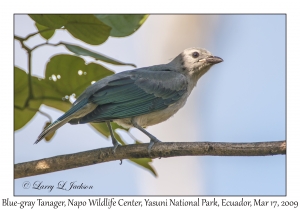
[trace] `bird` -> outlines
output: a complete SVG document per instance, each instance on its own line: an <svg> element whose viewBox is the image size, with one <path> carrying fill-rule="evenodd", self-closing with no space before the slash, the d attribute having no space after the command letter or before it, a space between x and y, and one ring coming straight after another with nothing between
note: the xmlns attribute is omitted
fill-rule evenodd
<svg viewBox="0 0 300 210"><path fill-rule="evenodd" d="M167 120L185 105L188 97L200 78L215 64L222 62L222 58L213 55L205 49L193 47L186 49L167 64L156 65L125 71L112 75L106 77L90 85L76 100L68 111L51 124L44 129L38 137L34 144L38 143L45 137L67 123L73 124L96 123L106 123L108 127L112 141L114 154L119 144L116 139L110 122L114 122L125 128L135 127L150 138L148 149L149 154L154 143L162 142L144 128L157 124Z"/></svg>

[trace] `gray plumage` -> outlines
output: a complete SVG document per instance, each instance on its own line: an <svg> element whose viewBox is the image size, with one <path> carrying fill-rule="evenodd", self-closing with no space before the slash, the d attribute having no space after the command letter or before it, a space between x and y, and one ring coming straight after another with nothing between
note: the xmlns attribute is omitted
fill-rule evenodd
<svg viewBox="0 0 300 210"><path fill-rule="evenodd" d="M149 153L154 143L159 141L158 139L146 131L143 127L154 125L166 120L176 113L185 103L192 90L201 76L209 70L212 65L223 61L221 58L214 56L209 52L203 49L195 48L190 48L185 50L169 63L147 67L126 71L109 76L98 81L87 88L77 99L73 104L72 108L45 129L39 136L35 143L37 143L46 136L53 132L66 123L75 124L80 124L92 122L106 122L110 131L115 151L118 145L109 122L113 121L126 128L132 127L136 127L148 136L151 140L148 149Z"/></svg>

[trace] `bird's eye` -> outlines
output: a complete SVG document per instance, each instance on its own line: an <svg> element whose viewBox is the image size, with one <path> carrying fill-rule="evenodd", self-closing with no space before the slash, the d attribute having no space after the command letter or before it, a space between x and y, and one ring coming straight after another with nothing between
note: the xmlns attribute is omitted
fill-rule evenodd
<svg viewBox="0 0 300 210"><path fill-rule="evenodd" d="M199 53L197 52L193 52L192 54L193 58L195 58L199 57Z"/></svg>

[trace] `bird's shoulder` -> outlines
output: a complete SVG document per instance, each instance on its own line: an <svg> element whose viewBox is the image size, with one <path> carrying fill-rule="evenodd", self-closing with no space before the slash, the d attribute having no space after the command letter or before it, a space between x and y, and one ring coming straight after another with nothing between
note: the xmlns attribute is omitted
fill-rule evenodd
<svg viewBox="0 0 300 210"><path fill-rule="evenodd" d="M188 84L188 80L185 75L168 68L163 68L165 69L156 70L142 69L138 71L134 72L132 72L132 77L134 81L135 85L150 93L158 91L172 90L176 91L186 89Z"/></svg>

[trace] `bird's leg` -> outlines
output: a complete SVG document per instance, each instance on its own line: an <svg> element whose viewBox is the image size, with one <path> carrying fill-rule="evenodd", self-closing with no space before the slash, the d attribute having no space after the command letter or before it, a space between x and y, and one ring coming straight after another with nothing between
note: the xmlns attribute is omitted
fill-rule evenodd
<svg viewBox="0 0 300 210"><path fill-rule="evenodd" d="M154 143L161 142L160 140L159 140L154 136L148 132L143 128L137 124L137 123L133 121L132 123L134 127L135 127L141 131L145 134L150 138L150 142L148 148L148 152L150 156L150 153L151 149L154 144Z"/></svg>
<svg viewBox="0 0 300 210"><path fill-rule="evenodd" d="M115 152L117 147L120 145L114 136L114 134L111 126L110 121L106 121L106 123L109 129L111 136L112 142L114 146L113 151L114 154Z"/></svg>

